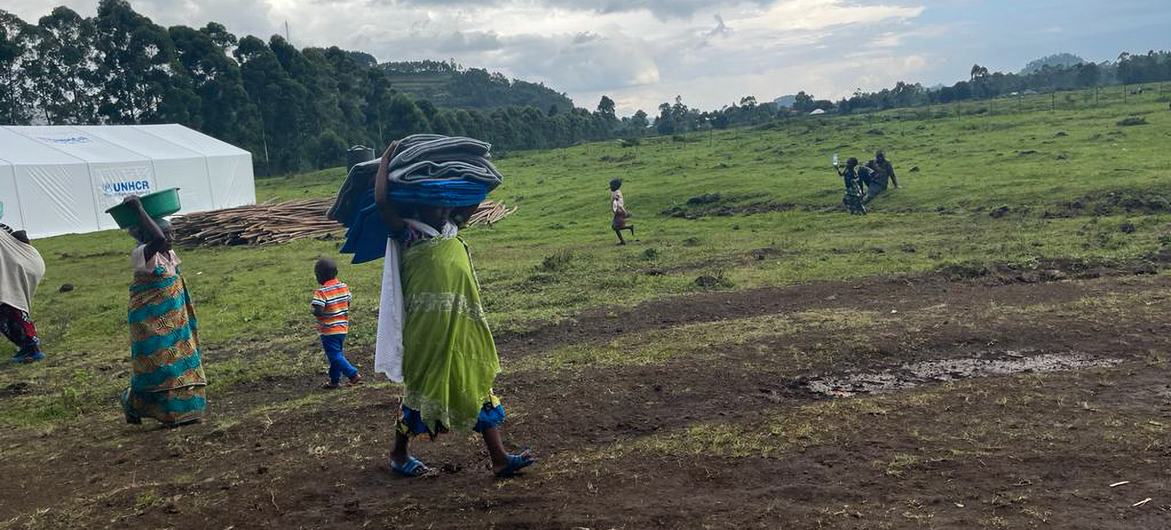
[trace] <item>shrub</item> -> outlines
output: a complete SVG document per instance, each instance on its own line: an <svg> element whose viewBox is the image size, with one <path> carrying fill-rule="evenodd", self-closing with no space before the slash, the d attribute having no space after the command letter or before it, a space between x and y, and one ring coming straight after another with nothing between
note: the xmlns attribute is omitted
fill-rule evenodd
<svg viewBox="0 0 1171 530"><path fill-rule="evenodd" d="M553 254L545 257L540 265L536 266L538 271L547 272L554 272L566 270L572 262L574 258L572 251L568 250L560 250Z"/></svg>
<svg viewBox="0 0 1171 530"><path fill-rule="evenodd" d="M1117 122L1117 126L1132 126L1145 125L1148 123L1145 117L1137 116L1131 116Z"/></svg>

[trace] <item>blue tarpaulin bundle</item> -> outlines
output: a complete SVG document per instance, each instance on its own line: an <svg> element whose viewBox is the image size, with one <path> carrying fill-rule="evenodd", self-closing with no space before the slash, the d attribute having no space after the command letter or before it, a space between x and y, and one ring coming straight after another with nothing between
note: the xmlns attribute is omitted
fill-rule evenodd
<svg viewBox="0 0 1171 530"><path fill-rule="evenodd" d="M464 207L478 205L502 182L502 176L490 161L490 144L470 138L425 134L408 136L400 142L388 167L389 195L393 202L404 205L434 205L450 207ZM373 180L380 162L376 160L353 166L327 216L349 227L341 252L354 254L353 263L363 263L383 257L389 233L378 214L374 193Z"/></svg>

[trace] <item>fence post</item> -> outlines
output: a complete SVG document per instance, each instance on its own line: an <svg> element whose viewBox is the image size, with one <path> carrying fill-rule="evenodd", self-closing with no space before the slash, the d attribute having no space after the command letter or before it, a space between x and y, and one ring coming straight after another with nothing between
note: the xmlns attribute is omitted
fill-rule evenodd
<svg viewBox="0 0 1171 530"><path fill-rule="evenodd" d="M1095 86L1094 91L1094 95L1095 107L1099 106L1099 102L1100 86Z"/></svg>
<svg viewBox="0 0 1171 530"><path fill-rule="evenodd" d="M1051 93L1051 111L1055 111L1056 109L1056 103L1055 96L1056 90L1052 90Z"/></svg>
<svg viewBox="0 0 1171 530"><path fill-rule="evenodd" d="M1123 101L1125 104L1127 101L1127 95L1128 89L1127 91L1127 86L1125 83L1122 85L1122 89Z"/></svg>

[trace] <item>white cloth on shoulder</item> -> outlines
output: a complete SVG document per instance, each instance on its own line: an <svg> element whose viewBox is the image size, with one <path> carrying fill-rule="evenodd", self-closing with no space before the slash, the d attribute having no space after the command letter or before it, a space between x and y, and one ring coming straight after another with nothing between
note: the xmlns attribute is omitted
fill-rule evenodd
<svg viewBox="0 0 1171 530"><path fill-rule="evenodd" d="M0 304L9 305L27 313L30 312L31 302L37 286L45 274L45 264L40 254L32 245L24 243L4 230L0 230Z"/></svg>
<svg viewBox="0 0 1171 530"><path fill-rule="evenodd" d="M403 328L405 320L401 264L402 249L399 242L392 237L387 239L387 247L384 262L377 329L374 367L376 372L384 374L393 382L403 382ZM415 230L430 238L438 237L451 238L458 236L458 229L453 223L447 223L441 232L423 222L412 219L403 219L409 229Z"/></svg>

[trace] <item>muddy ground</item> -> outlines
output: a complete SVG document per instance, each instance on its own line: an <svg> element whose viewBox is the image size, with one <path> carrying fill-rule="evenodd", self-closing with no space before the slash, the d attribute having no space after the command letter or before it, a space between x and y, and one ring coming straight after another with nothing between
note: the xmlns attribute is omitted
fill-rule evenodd
<svg viewBox="0 0 1171 530"><path fill-rule="evenodd" d="M0 436L0 527L23 528L975 528L1171 528L1171 277L1121 270L1081 280L1063 274L1018 281L932 276L821 283L785 288L711 293L647 303L634 308L589 310L574 321L499 338L506 370L497 383L510 415L506 439L532 449L543 461L520 479L493 480L477 439L460 435L415 443L416 454L437 472L416 480L395 478L385 469L398 391L382 383L330 393L314 389L319 380L281 378L214 397L209 422L175 430L120 424L116 411L59 428L8 432ZM599 363L575 363L570 353L595 348L631 353Z"/></svg>

